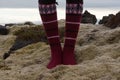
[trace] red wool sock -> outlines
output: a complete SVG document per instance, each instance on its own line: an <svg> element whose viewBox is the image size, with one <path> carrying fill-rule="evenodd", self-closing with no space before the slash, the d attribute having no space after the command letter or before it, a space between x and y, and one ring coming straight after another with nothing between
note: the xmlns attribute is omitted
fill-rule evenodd
<svg viewBox="0 0 120 80"><path fill-rule="evenodd" d="M39 0L39 9L42 20L44 27L45 30L47 35L48 40L50 45L51 51L51 59L48 65L47 66L48 69L50 69L62 63L62 58L61 60L62 56L62 50L60 42L60 38L58 33L58 29L57 14L56 9L55 0L52 0L53 2L48 1L50 2L45 2L45 0Z"/></svg>
<svg viewBox="0 0 120 80"><path fill-rule="evenodd" d="M65 33L66 31L65 36L65 42L63 50L63 64L66 65L75 65L76 63L74 52L74 51L76 40L78 34L81 18L81 16L83 8L82 6L83 2L82 0L77 0L79 1L75 0L67 0L66 9L66 22Z"/></svg>

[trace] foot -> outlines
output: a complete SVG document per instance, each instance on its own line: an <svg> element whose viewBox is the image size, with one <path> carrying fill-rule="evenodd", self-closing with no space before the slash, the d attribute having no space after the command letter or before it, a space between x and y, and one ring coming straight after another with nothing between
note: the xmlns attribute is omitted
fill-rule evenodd
<svg viewBox="0 0 120 80"><path fill-rule="evenodd" d="M62 61L57 59L58 60L54 60L52 59L47 66L48 69L51 69L57 66L57 65L61 65L62 63Z"/></svg>
<svg viewBox="0 0 120 80"><path fill-rule="evenodd" d="M48 69L51 69L57 66L57 65L61 65L62 63L62 50L57 50L56 48L56 53L54 52L55 50L52 52L51 59L48 65L47 66Z"/></svg>
<svg viewBox="0 0 120 80"><path fill-rule="evenodd" d="M74 52L67 51L63 51L63 64L66 65L76 65L76 62Z"/></svg>

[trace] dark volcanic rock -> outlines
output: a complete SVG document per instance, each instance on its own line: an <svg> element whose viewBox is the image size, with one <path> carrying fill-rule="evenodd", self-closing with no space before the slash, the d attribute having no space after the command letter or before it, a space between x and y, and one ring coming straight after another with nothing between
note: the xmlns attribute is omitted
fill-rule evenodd
<svg viewBox="0 0 120 80"><path fill-rule="evenodd" d="M82 17L81 23L87 23L96 24L97 20L96 16L90 13L86 10L83 14Z"/></svg>
<svg viewBox="0 0 120 80"><path fill-rule="evenodd" d="M0 28L5 28L5 26L0 25Z"/></svg>
<svg viewBox="0 0 120 80"><path fill-rule="evenodd" d="M109 19L107 23L105 23L105 27L106 26L110 28L115 28L119 26L120 28L120 12L118 12L118 13Z"/></svg>
<svg viewBox="0 0 120 80"><path fill-rule="evenodd" d="M0 35L6 35L10 32L9 31L5 26L0 25Z"/></svg>
<svg viewBox="0 0 120 80"><path fill-rule="evenodd" d="M8 23L10 24L5 24L5 27L8 27L6 26L10 27L16 24L12 23Z"/></svg>
<svg viewBox="0 0 120 80"><path fill-rule="evenodd" d="M34 23L27 21L29 22L25 22L24 25L34 25Z"/></svg>
<svg viewBox="0 0 120 80"><path fill-rule="evenodd" d="M107 23L109 19L110 19L115 15L111 14L108 16L103 16L103 17L99 22L99 24L103 24Z"/></svg>

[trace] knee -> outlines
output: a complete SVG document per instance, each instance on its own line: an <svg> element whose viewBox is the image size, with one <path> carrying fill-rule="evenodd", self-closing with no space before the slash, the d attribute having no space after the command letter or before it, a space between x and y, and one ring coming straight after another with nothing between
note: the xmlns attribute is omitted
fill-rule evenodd
<svg viewBox="0 0 120 80"><path fill-rule="evenodd" d="M52 4L56 2L56 0L38 0L38 3L41 4Z"/></svg>

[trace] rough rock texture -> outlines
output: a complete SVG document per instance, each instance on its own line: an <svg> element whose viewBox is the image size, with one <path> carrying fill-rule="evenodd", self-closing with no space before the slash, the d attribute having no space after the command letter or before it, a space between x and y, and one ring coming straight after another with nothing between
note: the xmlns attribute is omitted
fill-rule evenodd
<svg viewBox="0 0 120 80"><path fill-rule="evenodd" d="M116 15L111 14L107 16L103 16L103 17L99 22L99 24L106 24L108 21L110 19L114 16Z"/></svg>
<svg viewBox="0 0 120 80"><path fill-rule="evenodd" d="M4 61L3 61L1 55L2 57L3 53L7 52L14 42L14 41L16 38L16 36L12 35L12 33L6 36L0 36L0 79L3 80L120 80L120 27L114 28L116 29L111 29L107 27L100 25L85 24L81 24L81 29L80 29L77 41L77 43L75 51L76 59L78 64L76 65L71 66L71 65L66 66L64 65L57 66L56 68L50 70L46 68L46 66L48 63L50 59L50 50L49 45L48 45L43 42L34 43L15 51L11 55L11 56Z"/></svg>
<svg viewBox="0 0 120 80"><path fill-rule="evenodd" d="M120 27L120 13L119 11L116 15L110 14L109 16L105 16L101 19L103 20L100 20L99 24L103 24L108 27L114 29L112 28Z"/></svg>
<svg viewBox="0 0 120 80"><path fill-rule="evenodd" d="M120 12L118 12L115 16L111 17L105 25L106 26L111 28L115 28L119 26L120 28Z"/></svg>
<svg viewBox="0 0 120 80"><path fill-rule="evenodd" d="M83 14L82 17L81 23L89 23L94 24L98 21L97 20L96 16L90 13L86 10Z"/></svg>

